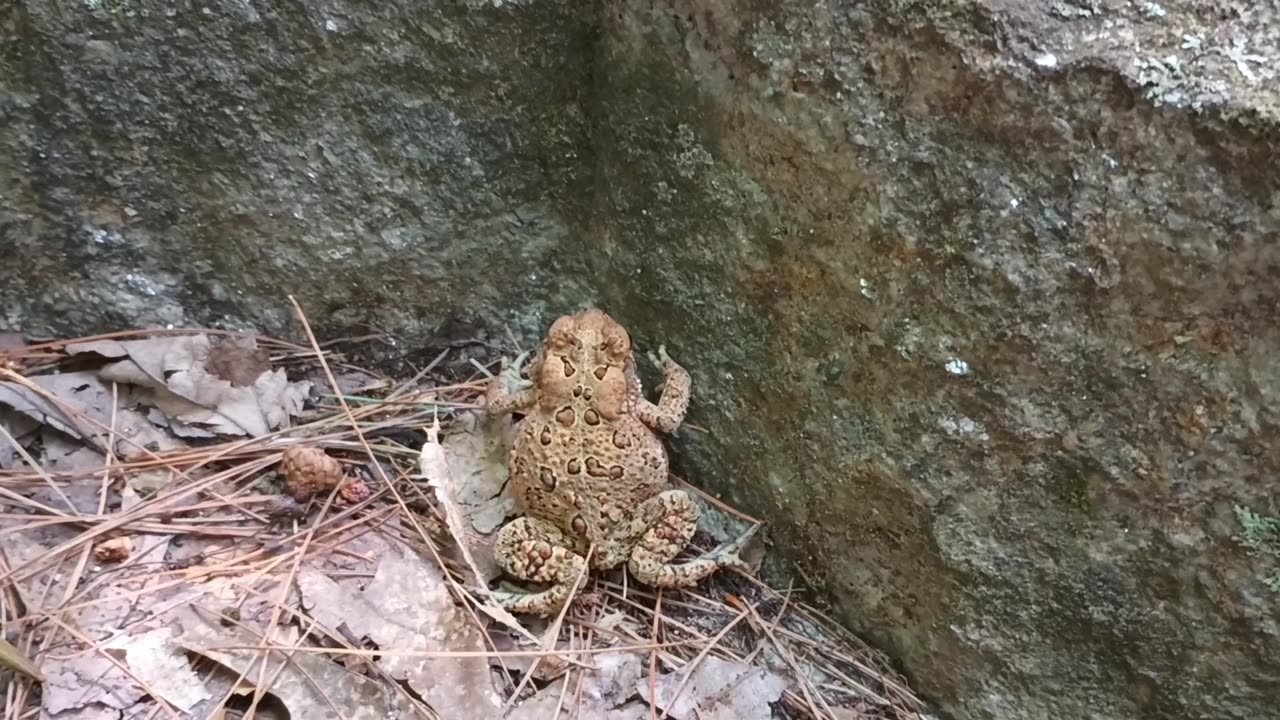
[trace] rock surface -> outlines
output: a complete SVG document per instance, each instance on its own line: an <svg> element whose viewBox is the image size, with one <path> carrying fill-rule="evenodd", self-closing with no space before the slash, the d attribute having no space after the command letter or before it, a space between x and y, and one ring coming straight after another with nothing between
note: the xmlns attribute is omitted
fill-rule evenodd
<svg viewBox="0 0 1280 720"><path fill-rule="evenodd" d="M596 7L549 1L438 6L406 2L209 3L204 11L157 2L25 0L0 12L0 245L20 260L0 265L0 327L63 335L144 323L238 324L288 332L293 292L328 334L370 324L417 343L449 322L508 324L530 341L556 313L597 301L631 328L642 350L662 341L695 376L691 423L671 444L683 473L770 522L779 552L805 569L844 621L888 650L948 718L1264 718L1280 696L1280 596L1263 583L1272 566L1240 545L1235 505L1278 515L1276 435L1280 402L1280 96L1280 21L1271 5L1103 0L851 3L611 0Z"/></svg>
<svg viewBox="0 0 1280 720"><path fill-rule="evenodd" d="M567 229L556 208L576 181L590 46L589 22L572 2L539 2L515 10L487 3L355 2L171 2L167 0L23 0L0 4L0 244L18 260L0 265L0 326L40 335L61 335L141 325L212 324L296 332L289 294L324 328L363 335L374 329L422 339L446 323L538 326L533 308L563 292L580 301L568 271L559 284L543 284L540 278L555 272ZM531 312L513 320L510 310L525 299Z"/></svg>
<svg viewBox="0 0 1280 720"><path fill-rule="evenodd" d="M1210 4L896 2L876 4L636 2L611 4L592 126L603 213L590 232L604 304L637 330L642 346L662 340L695 375L692 421L709 432L686 431L675 441L690 477L771 521L780 546L820 581L841 618L897 656L917 687L953 717L969 719L1255 718L1272 713L1280 690L1280 596L1264 586L1265 561L1241 549L1235 504L1277 515L1280 455L1275 446L1280 398L1280 195L1277 75L1280 21L1273 11L1240 12Z"/></svg>

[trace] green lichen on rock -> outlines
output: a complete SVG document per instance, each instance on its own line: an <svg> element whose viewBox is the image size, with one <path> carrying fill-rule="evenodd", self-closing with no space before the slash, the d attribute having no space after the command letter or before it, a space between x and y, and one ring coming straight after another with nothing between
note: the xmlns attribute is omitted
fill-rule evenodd
<svg viewBox="0 0 1280 720"><path fill-rule="evenodd" d="M1273 561L1280 560L1280 517L1261 515L1247 508L1237 505L1234 509L1243 534L1239 539L1242 544L1258 554ZM1280 593L1280 567L1262 576L1262 580L1272 591Z"/></svg>

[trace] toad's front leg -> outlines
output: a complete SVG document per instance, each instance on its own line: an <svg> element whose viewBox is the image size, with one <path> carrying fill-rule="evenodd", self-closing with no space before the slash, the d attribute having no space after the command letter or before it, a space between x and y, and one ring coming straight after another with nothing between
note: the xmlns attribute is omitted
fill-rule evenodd
<svg viewBox="0 0 1280 720"><path fill-rule="evenodd" d="M491 379L486 389L485 402L487 414L496 416L526 409L532 406L537 400L536 390L531 382L520 377L520 371L529 354L525 351L511 362L503 361L503 367L498 376Z"/></svg>
<svg viewBox="0 0 1280 720"><path fill-rule="evenodd" d="M510 575L526 581L551 584L550 589L535 593L492 592L493 596L503 608L511 612L540 615L551 615L559 610L582 578L586 576L587 564L585 558L571 550L572 540L553 524L533 517L519 517L499 530L495 551L495 558L499 566Z"/></svg>
<svg viewBox="0 0 1280 720"><path fill-rule="evenodd" d="M634 522L646 525L641 540L632 552L628 565L629 570L641 582L651 586L663 588L677 588L691 586L723 567L746 568L745 564L738 555L747 542L755 533L759 526L754 526L738 539L719 547L700 557L679 564L671 562L687 544L695 533L700 510L689 494L679 490L668 490L642 503L636 513Z"/></svg>
<svg viewBox="0 0 1280 720"><path fill-rule="evenodd" d="M689 405L691 389L691 379L689 373L669 357L664 346L660 346L657 355L650 355L651 361L662 369L665 380L662 394L657 405L642 397L637 400L633 412L646 426L658 431L668 433L674 432L683 421Z"/></svg>

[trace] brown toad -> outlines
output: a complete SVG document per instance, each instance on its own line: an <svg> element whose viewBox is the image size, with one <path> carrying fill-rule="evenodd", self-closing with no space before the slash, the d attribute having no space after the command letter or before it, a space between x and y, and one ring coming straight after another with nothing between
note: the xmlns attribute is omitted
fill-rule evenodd
<svg viewBox="0 0 1280 720"><path fill-rule="evenodd" d="M586 565L589 548L591 569L609 569L625 563L634 577L652 587L671 588L691 586L723 566L743 566L737 554L755 530L707 554L684 563L671 563L695 533L700 509L686 492L666 488L669 459L656 430L671 433L682 423L690 397L690 375L661 348L650 359L663 370L666 384L657 405L644 398L627 331L601 310L591 309L555 320L530 367L529 382L518 377L525 355L521 355L488 386L486 401L489 414L527 413L517 424L508 466L517 506L524 514L499 530L496 551L498 563L507 573L524 580L551 584L550 589L535 593L496 593L498 601L509 611L547 615L560 609Z"/></svg>

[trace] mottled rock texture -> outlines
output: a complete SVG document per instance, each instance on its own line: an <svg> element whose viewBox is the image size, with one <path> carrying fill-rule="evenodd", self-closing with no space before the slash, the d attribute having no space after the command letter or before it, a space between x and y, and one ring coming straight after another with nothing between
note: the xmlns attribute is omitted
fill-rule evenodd
<svg viewBox="0 0 1280 720"><path fill-rule="evenodd" d="M630 327L642 349L662 341L695 376L691 423L671 442L681 472L772 523L776 553L803 568L842 619L896 657L918 688L955 719L1260 718L1274 713L1280 686L1280 597L1262 582L1274 568L1239 545L1235 505L1278 515L1280 398L1279 21L1273 4L957 1L858 3L611 0L599 3L217 3L165 13L166 3L24 1L0 14L0 242L20 249L19 262L0 265L0 325L63 333L143 322L229 322L287 329L286 292L298 293L331 331L369 323L417 338L448 319L511 323L530 340L551 315L595 300Z"/></svg>
<svg viewBox="0 0 1280 720"><path fill-rule="evenodd" d="M1241 550L1234 504L1277 513L1280 470L1280 235L1276 68L1280 20L1262 10L1246 17L1220 5L1097 3L1040 3L860 3L658 2L610 2L596 73L592 138L602 206L591 240L604 303L637 330L642 344L663 341L695 374L692 421L710 432L684 431L676 442L689 475L771 521L781 549L818 579L841 618L897 656L918 687L957 719L1255 718L1273 713L1280 694L1280 596L1263 586L1265 561ZM1181 73L1151 74L1154 60Z"/></svg>
<svg viewBox="0 0 1280 720"><path fill-rule="evenodd" d="M547 286L539 278L555 272L567 229L555 207L577 180L592 34L578 3L545 1L495 9L492 2L157 0L12 0L0 4L0 243L16 260L0 264L0 325L41 334L62 334L145 324L217 323L282 331L292 323L291 292L322 327L360 333L378 329L420 338L444 323L506 322L519 300L583 296L563 282Z"/></svg>

